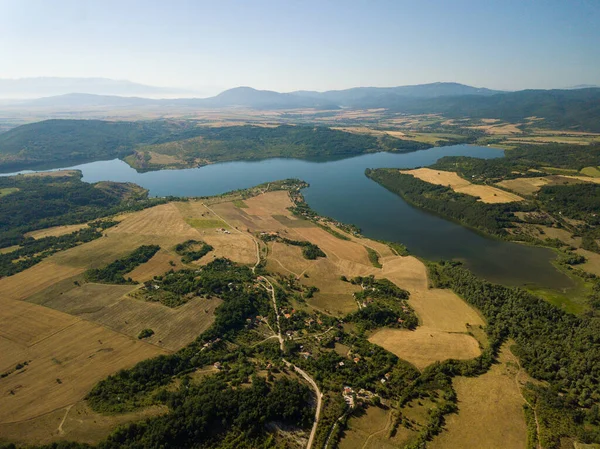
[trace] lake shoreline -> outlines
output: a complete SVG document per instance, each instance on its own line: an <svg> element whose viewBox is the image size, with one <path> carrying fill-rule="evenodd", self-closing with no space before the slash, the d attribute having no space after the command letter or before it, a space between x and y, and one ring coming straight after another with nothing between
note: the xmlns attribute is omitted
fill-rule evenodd
<svg viewBox="0 0 600 449"><path fill-rule="evenodd" d="M469 145L457 145L399 154L378 152L341 159L312 161L276 158L257 161L244 161L217 163L190 169L153 171L144 173L137 172L119 158L62 168L81 170L84 182L92 183L101 181L132 182L148 190L153 197L177 196L182 197L212 196L286 178L301 178L311 185L302 191L307 202L315 212L344 223L352 223L361 228L366 237L405 244L414 255L430 260L464 260L467 266L477 274L491 281L511 285L533 284L552 289L570 288L571 283L567 276L557 271L552 264L556 254L544 248L529 247L499 240L494 240L454 223L415 208L363 175L366 168L391 167L413 167L430 165L443 156L454 155L467 155L485 158L503 157L503 151L494 148Z"/></svg>

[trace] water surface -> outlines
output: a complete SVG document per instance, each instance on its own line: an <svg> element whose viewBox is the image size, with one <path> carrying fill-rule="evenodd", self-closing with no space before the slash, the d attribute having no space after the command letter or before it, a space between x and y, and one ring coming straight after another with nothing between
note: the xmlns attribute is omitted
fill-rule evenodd
<svg viewBox="0 0 600 449"><path fill-rule="evenodd" d="M115 160L89 163L71 167L82 171L84 181L93 182L106 180L136 183L148 189L153 196L210 196L241 188L247 188L261 183L290 177L299 178L311 184L303 192L307 201L318 213L359 226L367 237L404 243L413 254L432 260L455 259L463 261L473 272L492 281L512 285L534 284L548 288L565 288L573 286L569 278L554 268L550 263L556 255L550 250L490 239L457 224L415 208L365 176L365 168L396 167L409 168L428 165L445 155L462 155L486 158L503 157L503 151L494 148L458 145L437 148L405 154L375 153L341 160L311 161L292 159L270 159L261 161L220 163L199 168L138 173L121 160Z"/></svg>

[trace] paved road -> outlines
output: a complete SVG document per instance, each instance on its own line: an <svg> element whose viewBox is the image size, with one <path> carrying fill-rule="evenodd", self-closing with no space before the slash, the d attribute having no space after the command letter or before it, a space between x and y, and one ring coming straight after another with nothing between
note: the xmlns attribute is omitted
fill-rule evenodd
<svg viewBox="0 0 600 449"><path fill-rule="evenodd" d="M322 404L322 394L318 386L311 376L299 367L294 366L295 371L301 375L313 388L317 397L317 403L315 417L312 429L308 440L307 449L311 449L313 444L320 417L320 413ZM289 367L293 365L283 358L284 363Z"/></svg>

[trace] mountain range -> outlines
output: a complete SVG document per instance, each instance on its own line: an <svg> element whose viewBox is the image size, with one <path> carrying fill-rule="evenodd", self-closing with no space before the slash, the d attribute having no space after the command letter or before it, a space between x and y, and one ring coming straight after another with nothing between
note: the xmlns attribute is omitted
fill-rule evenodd
<svg viewBox="0 0 600 449"><path fill-rule="evenodd" d="M558 90L526 90L510 92L479 88L457 83L433 83L419 85L391 87L362 87L324 92L308 91L298 91L286 93L242 87L232 88L210 98L186 98L154 99L135 96L101 95L86 93L75 93L14 102L10 106L5 105L4 110L25 110L37 108L50 112L73 112L91 110L150 109L158 111L187 111L197 109L205 109L238 107L267 110L276 109L290 110L297 109L335 110L343 108L356 109L372 109L383 108L395 113L418 114L436 113L451 118L492 118L515 122L534 116L545 119L544 126L600 132L600 88L595 87L573 88Z"/></svg>

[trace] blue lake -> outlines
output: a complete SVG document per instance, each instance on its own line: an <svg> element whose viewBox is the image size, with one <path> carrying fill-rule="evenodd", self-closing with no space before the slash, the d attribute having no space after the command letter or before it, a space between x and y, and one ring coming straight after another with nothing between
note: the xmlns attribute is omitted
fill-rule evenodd
<svg viewBox="0 0 600 449"><path fill-rule="evenodd" d="M133 182L149 190L152 196L209 196L284 178L299 178L311 184L303 193L310 206L319 213L360 227L366 237L404 243L413 254L432 260L454 259L463 261L473 272L492 281L512 285L532 284L549 288L562 289L572 287L570 279L550 264L556 255L550 250L489 239L459 225L413 207L365 176L365 168L396 167L409 168L428 165L446 155L461 155L485 158L503 157L503 151L495 148L458 145L402 154L379 153L338 160L314 161L291 159L270 159L258 161L221 163L192 169L159 171L139 173L120 160L102 161L67 167L81 170L85 182L110 181Z"/></svg>

